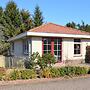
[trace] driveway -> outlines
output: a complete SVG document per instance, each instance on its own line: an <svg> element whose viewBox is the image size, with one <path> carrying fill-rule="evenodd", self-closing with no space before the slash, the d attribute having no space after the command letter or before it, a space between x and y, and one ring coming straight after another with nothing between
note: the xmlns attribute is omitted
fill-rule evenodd
<svg viewBox="0 0 90 90"><path fill-rule="evenodd" d="M36 83L30 84L32 83L24 84L16 85L12 85L0 86L0 90L90 90L90 78L81 78L79 79L62 80L59 80L51 81L40 83Z"/></svg>

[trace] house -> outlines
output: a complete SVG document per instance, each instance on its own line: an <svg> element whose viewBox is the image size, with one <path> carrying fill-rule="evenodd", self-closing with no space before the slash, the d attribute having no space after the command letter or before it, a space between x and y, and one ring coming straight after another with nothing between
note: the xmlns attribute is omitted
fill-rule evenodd
<svg viewBox="0 0 90 90"><path fill-rule="evenodd" d="M39 52L39 53L41 56L46 53L52 53L55 57L57 61L58 65L64 64L71 63L75 64L83 62L85 59L86 50L86 46L89 46L90 44L90 33L83 31L82 31L75 29L63 26L51 23L46 23L48 24L45 24L30 30L21 34L16 36L17 37L13 37L10 39L9 40L11 43L11 53L15 58L15 56L18 57L25 57L29 56L34 52Z"/></svg>

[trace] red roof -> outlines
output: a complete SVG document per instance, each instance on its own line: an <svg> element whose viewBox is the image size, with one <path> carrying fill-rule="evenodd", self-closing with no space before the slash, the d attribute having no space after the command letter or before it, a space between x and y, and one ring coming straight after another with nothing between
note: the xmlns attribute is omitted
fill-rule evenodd
<svg viewBox="0 0 90 90"><path fill-rule="evenodd" d="M47 24L42 25L33 29L29 30L29 32L38 32L42 33L40 32L45 33L53 33L66 34L73 34L86 35L90 35L90 33L76 29L75 29L68 27L63 26L51 23L47 23Z"/></svg>

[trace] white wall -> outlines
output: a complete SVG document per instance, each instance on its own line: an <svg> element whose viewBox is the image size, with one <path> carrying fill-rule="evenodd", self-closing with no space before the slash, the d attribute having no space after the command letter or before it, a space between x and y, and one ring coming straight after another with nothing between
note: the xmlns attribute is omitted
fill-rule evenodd
<svg viewBox="0 0 90 90"><path fill-rule="evenodd" d="M74 39L72 38L62 38L62 61L69 60L76 60L85 59L86 50L86 46L89 45L90 45L90 39L81 39L81 55L77 56L74 55ZM31 40L31 49L32 47L31 51L32 53L35 52L39 52L40 55L42 55L42 37L32 37ZM23 56L24 55L23 52L23 41L21 40L17 40L16 42L15 40L14 46L15 44L14 54L17 56Z"/></svg>
<svg viewBox="0 0 90 90"><path fill-rule="evenodd" d="M85 59L86 50L86 46L89 45L90 45L90 40L88 39L81 39L81 54L79 55L74 55L74 39L72 38L63 38L62 41L62 59L63 61L68 60L81 60Z"/></svg>
<svg viewBox="0 0 90 90"><path fill-rule="evenodd" d="M41 56L42 54L42 38L40 37L32 37L32 53L34 52L38 52Z"/></svg>

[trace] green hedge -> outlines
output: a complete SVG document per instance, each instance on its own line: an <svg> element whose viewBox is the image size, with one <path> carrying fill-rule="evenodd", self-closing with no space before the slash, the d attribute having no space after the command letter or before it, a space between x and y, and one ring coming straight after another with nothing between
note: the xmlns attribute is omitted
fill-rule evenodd
<svg viewBox="0 0 90 90"><path fill-rule="evenodd" d="M55 68L51 68L50 72L52 77L57 77L66 76L64 75L70 76L83 75L88 74L89 70L87 68L83 67L71 67L69 66L67 67Z"/></svg>
<svg viewBox="0 0 90 90"><path fill-rule="evenodd" d="M67 67L53 68L45 68L42 70L40 70L40 73L36 74L36 71L32 69L18 70L14 69L16 70L11 71L11 73L7 74L6 71L7 70L1 69L0 74L0 80L11 80L24 79L28 79L37 78L37 76L45 78L55 78L67 76L71 76L69 77L80 75L90 74L90 68L80 67L71 66L67 66Z"/></svg>
<svg viewBox="0 0 90 90"><path fill-rule="evenodd" d="M35 70L31 69L26 70L28 69L24 70L15 70L11 73L10 74L10 78L11 80L24 79L29 79L36 78L37 74L36 74Z"/></svg>

